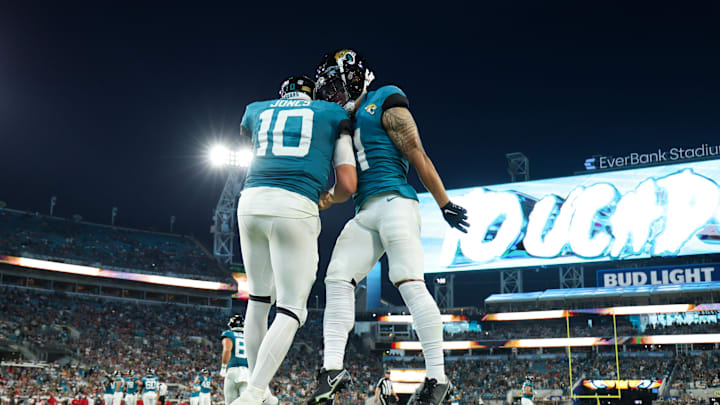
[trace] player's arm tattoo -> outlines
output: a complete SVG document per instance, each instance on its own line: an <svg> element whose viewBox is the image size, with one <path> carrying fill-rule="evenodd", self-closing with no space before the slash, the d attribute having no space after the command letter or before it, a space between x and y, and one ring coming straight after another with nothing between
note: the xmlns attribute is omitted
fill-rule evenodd
<svg viewBox="0 0 720 405"><path fill-rule="evenodd" d="M383 112L382 119L382 124L394 144L404 156L415 149L423 150L417 126L409 110L404 107L393 107Z"/></svg>

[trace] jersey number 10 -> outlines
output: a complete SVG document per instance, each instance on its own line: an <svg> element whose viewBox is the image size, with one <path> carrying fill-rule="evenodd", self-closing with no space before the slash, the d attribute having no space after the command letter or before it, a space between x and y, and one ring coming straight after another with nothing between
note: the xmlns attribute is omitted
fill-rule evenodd
<svg viewBox="0 0 720 405"><path fill-rule="evenodd" d="M301 109L289 109L283 110L269 109L264 111L259 115L260 123L260 127L257 138L258 144L256 151L256 156L265 156L267 151L268 143L268 134L271 124L277 110L277 117L272 132L272 155L277 156L303 157L308 154L312 137L314 113L312 109L303 108ZM283 143L283 134L287 121L291 117L298 117L302 119L301 124L301 131L299 144L296 146L285 146Z"/></svg>

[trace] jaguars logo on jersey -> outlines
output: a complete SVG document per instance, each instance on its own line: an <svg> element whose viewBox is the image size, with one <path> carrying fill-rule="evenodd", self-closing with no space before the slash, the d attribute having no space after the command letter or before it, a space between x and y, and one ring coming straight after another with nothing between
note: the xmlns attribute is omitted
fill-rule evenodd
<svg viewBox="0 0 720 405"><path fill-rule="evenodd" d="M371 104L367 106L366 105L365 109L369 114L374 115L375 112L377 108L376 104Z"/></svg>

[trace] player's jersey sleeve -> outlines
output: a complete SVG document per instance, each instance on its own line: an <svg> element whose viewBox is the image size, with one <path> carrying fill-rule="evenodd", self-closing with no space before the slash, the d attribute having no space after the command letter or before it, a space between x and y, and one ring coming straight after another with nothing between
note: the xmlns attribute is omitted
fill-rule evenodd
<svg viewBox="0 0 720 405"><path fill-rule="evenodd" d="M221 342L224 338L228 338L232 341L234 338L235 337L233 332L229 330L227 330L223 332L220 338Z"/></svg>
<svg viewBox="0 0 720 405"><path fill-rule="evenodd" d="M240 131L241 136L246 136L252 138L252 134L253 122L255 118L253 112L252 105L247 106L241 122Z"/></svg>
<svg viewBox="0 0 720 405"><path fill-rule="evenodd" d="M377 92L378 101L382 100L382 102L379 106L381 107L381 113L383 113L387 110L394 107L400 107L409 108L409 101L406 95L399 87L392 85L387 85L380 88Z"/></svg>

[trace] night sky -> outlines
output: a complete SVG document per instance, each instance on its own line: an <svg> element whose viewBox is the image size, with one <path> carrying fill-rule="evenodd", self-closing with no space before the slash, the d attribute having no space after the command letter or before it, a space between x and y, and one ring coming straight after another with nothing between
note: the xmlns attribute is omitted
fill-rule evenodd
<svg viewBox="0 0 720 405"><path fill-rule="evenodd" d="M109 223L113 205L118 207L117 225L168 232L170 215L177 216L175 232L194 235L211 247L211 216L225 180L224 173L211 170L204 159L208 146L216 140L237 140L239 123L247 103L276 97L280 83L289 75L312 74L323 53L348 46L364 55L377 76L373 88L392 82L406 91L425 146L449 189L509 182L505 152L522 151L530 158L531 179L564 176L583 169L584 158L597 154L620 155L672 147L720 143L720 7L717 2L580 2L502 1L480 6L445 2L428 9L416 2L408 6L377 2L353 1L315 7L313 3L237 2L211 6L184 6L174 3L129 6L125 3L27 2L17 1L0 4L0 198L10 208L48 213L50 196L57 196L56 215L69 218L78 213L87 221ZM334 240L353 208L348 204L323 214L323 230L320 241L321 268L318 276L321 280ZM497 277L476 272L466 283L465 291L497 289ZM424 192L414 173L410 174L412 183ZM478 305L476 298L458 302Z"/></svg>

